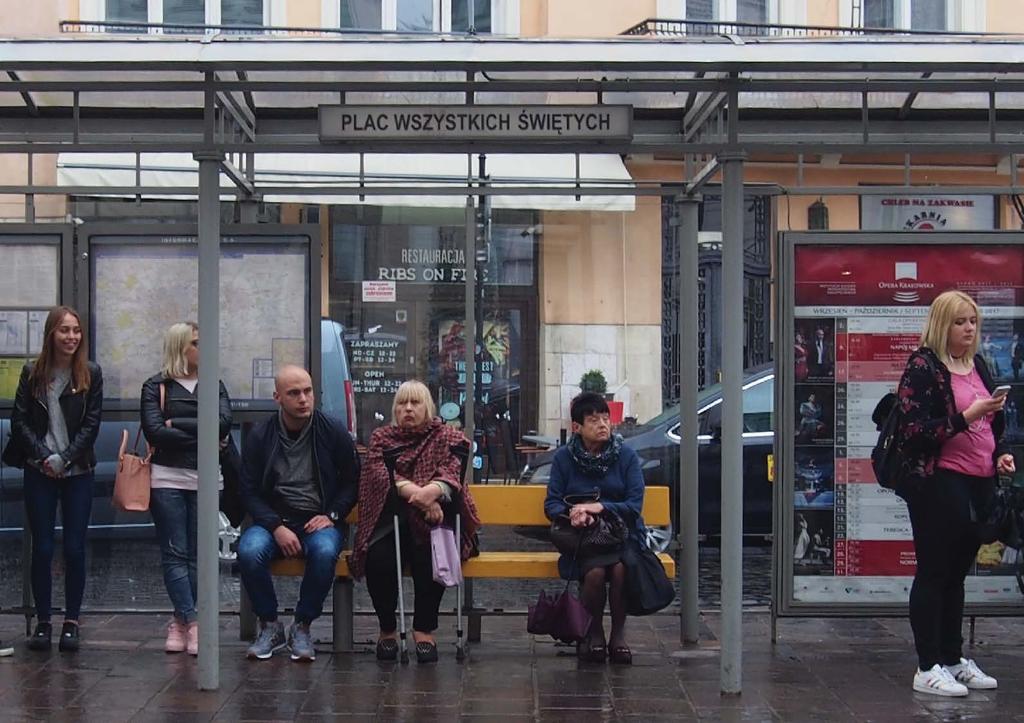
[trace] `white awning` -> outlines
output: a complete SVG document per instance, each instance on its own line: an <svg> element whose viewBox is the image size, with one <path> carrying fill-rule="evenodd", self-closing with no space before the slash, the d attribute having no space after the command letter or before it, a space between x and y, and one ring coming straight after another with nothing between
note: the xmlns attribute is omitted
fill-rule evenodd
<svg viewBox="0 0 1024 723"><path fill-rule="evenodd" d="M359 201L360 160L358 154L256 154L256 187L352 188L352 195L305 193L272 193L262 196L268 202L384 206L461 208L466 204L464 195L429 195L432 187L465 185L468 176L479 168L477 155L411 154L365 154L362 179L368 188L397 187L424 189L404 195L367 195ZM583 154L579 156L580 201L573 195L544 195L543 187L576 188L577 178L576 156L572 154L486 154L486 170L491 186L537 187L527 195L496 195L492 207L542 210L633 211L636 199L628 190L633 180L618 154ZM129 153L93 154L61 154L58 158L58 185L66 187L133 187L136 183L136 155ZM139 184L144 187L198 187L198 163L188 154L153 154L141 154ZM587 186L623 187L623 195L586 195ZM221 173L221 187L235 189L231 181Z"/></svg>

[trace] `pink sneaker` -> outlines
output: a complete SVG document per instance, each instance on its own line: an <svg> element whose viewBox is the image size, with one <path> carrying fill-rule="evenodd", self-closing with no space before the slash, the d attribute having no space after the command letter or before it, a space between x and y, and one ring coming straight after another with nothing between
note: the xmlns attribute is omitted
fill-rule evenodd
<svg viewBox="0 0 1024 723"><path fill-rule="evenodd" d="M187 651L189 655L198 656L199 640L198 622L193 622L188 624L187 629Z"/></svg>
<svg viewBox="0 0 1024 723"><path fill-rule="evenodd" d="M173 618L167 626L167 636L165 642L165 651L168 653L178 653L186 651L186 627L177 618Z"/></svg>

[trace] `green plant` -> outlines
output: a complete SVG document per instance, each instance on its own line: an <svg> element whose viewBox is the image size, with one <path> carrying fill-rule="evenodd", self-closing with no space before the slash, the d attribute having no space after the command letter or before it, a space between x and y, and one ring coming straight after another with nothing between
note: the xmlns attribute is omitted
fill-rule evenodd
<svg viewBox="0 0 1024 723"><path fill-rule="evenodd" d="M603 394L607 391L607 383L603 372L597 369L592 369L585 372L582 376L579 383L579 387L582 391Z"/></svg>

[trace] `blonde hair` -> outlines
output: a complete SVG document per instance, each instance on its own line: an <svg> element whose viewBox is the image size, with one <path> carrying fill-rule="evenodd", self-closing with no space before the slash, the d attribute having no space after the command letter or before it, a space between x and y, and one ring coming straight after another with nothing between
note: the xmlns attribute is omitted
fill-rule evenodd
<svg viewBox="0 0 1024 723"><path fill-rule="evenodd" d="M170 326L165 333L163 347L163 358L161 372L165 377L174 378L186 377L189 373L188 364L185 355L186 350L191 343L193 332L198 332L198 325L193 321L177 322Z"/></svg>
<svg viewBox="0 0 1024 723"><path fill-rule="evenodd" d="M427 386L418 380L409 380L402 383L395 394L392 409L392 425L398 425L397 410L399 405L409 400L417 400L423 403L427 411L427 422L436 416L436 408L430 392Z"/></svg>
<svg viewBox="0 0 1024 723"><path fill-rule="evenodd" d="M920 345L931 349L947 367L951 362L948 347L949 331L955 320L962 305L967 304L977 318L976 331L966 360L971 361L977 352L981 335L981 313L975 301L968 295L960 291L952 290L941 293L931 304L926 325L920 339Z"/></svg>

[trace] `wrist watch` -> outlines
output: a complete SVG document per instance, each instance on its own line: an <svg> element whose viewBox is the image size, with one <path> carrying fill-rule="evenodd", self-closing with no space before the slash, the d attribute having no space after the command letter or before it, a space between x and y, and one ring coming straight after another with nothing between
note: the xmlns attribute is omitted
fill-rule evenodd
<svg viewBox="0 0 1024 723"><path fill-rule="evenodd" d="M328 517L333 523L337 523L339 520L339 516L337 511L333 510L328 513Z"/></svg>

